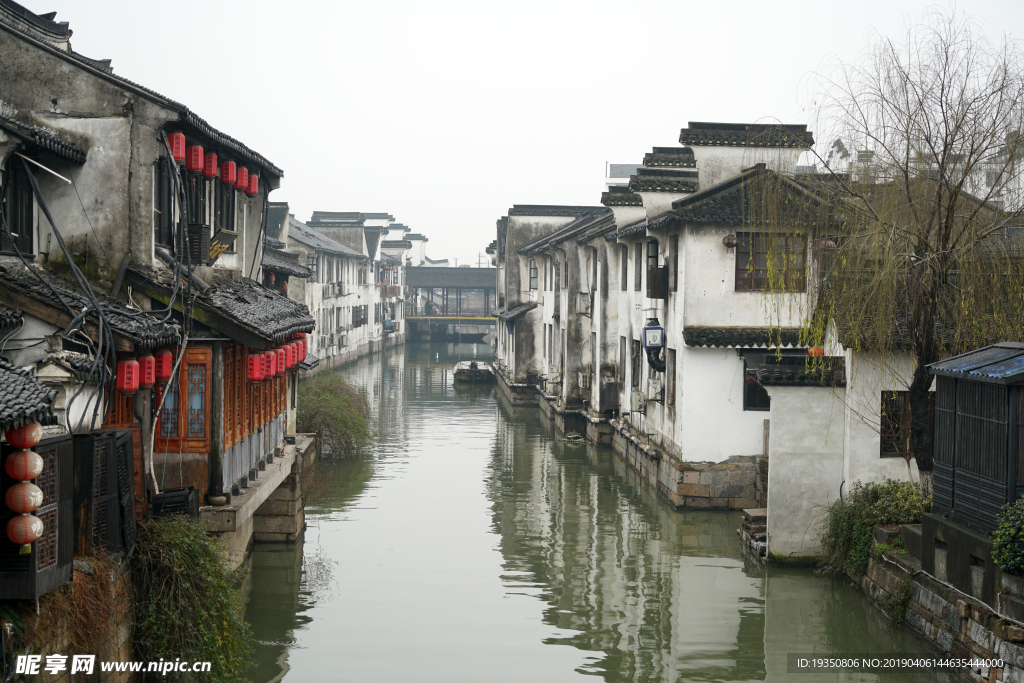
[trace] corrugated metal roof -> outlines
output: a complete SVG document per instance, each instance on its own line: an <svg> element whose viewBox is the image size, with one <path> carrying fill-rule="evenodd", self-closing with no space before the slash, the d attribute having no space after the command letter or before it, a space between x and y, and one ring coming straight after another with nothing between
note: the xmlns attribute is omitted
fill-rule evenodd
<svg viewBox="0 0 1024 683"><path fill-rule="evenodd" d="M1024 383L1024 344L1013 342L1002 342L997 344L985 347L929 365L929 369L933 374L985 382L1004 384L1017 384Z"/></svg>

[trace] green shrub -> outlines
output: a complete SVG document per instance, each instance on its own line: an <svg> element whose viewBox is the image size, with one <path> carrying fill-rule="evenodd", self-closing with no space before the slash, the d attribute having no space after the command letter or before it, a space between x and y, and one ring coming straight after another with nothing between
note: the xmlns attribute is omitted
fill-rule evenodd
<svg viewBox="0 0 1024 683"><path fill-rule="evenodd" d="M993 545L993 559L1002 570L1015 575L1024 576L1024 498L1019 498L1013 503L1005 506L998 526L992 535Z"/></svg>
<svg viewBox="0 0 1024 683"><path fill-rule="evenodd" d="M296 425L298 433L317 433L321 454L329 456L341 456L355 448L366 444L372 439L369 424L369 406L365 393L352 385L342 376L336 372L326 371L302 380L299 386Z"/></svg>
<svg viewBox="0 0 1024 683"><path fill-rule="evenodd" d="M877 525L919 523L924 513L931 512L931 500L923 495L916 484L888 479L883 482L864 485L858 482L844 499L836 502L827 509L825 522L820 534L823 551L822 571L839 574L848 573L858 577L865 573L873 544L872 529Z"/></svg>
<svg viewBox="0 0 1024 683"><path fill-rule="evenodd" d="M132 561L132 578L135 595L135 643L141 658L150 661L176 659L211 662L211 673L187 674L188 679L224 682L243 681L252 660L254 641L242 609L233 574L225 569L221 561L221 547L218 540L208 535L206 524L200 520L179 516L155 519L139 527L136 551Z"/></svg>

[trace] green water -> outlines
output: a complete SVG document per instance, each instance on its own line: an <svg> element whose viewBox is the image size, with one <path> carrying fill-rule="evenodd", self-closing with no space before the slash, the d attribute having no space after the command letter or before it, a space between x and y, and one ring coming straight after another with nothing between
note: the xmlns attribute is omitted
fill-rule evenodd
<svg viewBox="0 0 1024 683"><path fill-rule="evenodd" d="M786 674L786 653L922 653L929 649L905 630L895 628L850 585L803 570L764 568L743 554L735 532L740 523L738 512L673 511L637 479L609 449L564 442L535 408L509 408L491 387L453 387L450 368L459 357L488 359L489 346L408 345L341 371L368 391L375 415L376 443L362 456L321 467L330 493L308 507L305 540L296 546L257 545L246 614L260 644L252 681L509 682L583 681L586 674L616 683L627 681L942 681L955 679L932 672Z"/></svg>

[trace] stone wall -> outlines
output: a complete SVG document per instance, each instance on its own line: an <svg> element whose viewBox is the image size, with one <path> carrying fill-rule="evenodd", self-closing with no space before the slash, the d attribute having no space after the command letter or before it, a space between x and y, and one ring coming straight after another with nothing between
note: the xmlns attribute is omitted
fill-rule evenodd
<svg viewBox="0 0 1024 683"><path fill-rule="evenodd" d="M767 458L759 456L732 456L722 463L685 462L651 444L617 420L611 420L611 442L617 453L671 504L678 508L687 507L707 509L737 509L762 507L766 498Z"/></svg>
<svg viewBox="0 0 1024 683"><path fill-rule="evenodd" d="M974 667L966 671L969 680L991 682L1024 683L1024 625L1007 619L993 611L989 606L922 572L919 563L909 555L885 553L879 561L870 560L866 574L860 580L861 589L875 602L884 607L888 596L898 595L902 584L909 584L910 596L903 613L903 622L910 628L931 642L938 651L953 658L1002 659L1004 667Z"/></svg>

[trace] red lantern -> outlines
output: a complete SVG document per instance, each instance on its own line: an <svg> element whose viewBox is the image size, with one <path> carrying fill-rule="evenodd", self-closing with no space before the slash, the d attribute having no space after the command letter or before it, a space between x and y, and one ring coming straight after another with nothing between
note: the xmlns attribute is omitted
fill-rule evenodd
<svg viewBox="0 0 1024 683"><path fill-rule="evenodd" d="M285 280L282 283L282 288L283 292L287 293L288 289L288 282L289 281Z"/></svg>
<svg viewBox="0 0 1024 683"><path fill-rule="evenodd" d="M251 197L252 197L258 194L259 177L255 175L250 175L248 181L248 185L246 189L246 194Z"/></svg>
<svg viewBox="0 0 1024 683"><path fill-rule="evenodd" d="M300 348L300 362L304 361L307 356L307 343L304 338L299 340Z"/></svg>
<svg viewBox="0 0 1024 683"><path fill-rule="evenodd" d="M294 342L289 345L290 349L291 358L290 362L289 367L294 367L299 361L299 342Z"/></svg>
<svg viewBox="0 0 1024 683"><path fill-rule="evenodd" d="M246 190L248 186L249 173L247 168L243 167L239 167L237 170L237 175L234 187L238 190Z"/></svg>
<svg viewBox="0 0 1024 683"><path fill-rule="evenodd" d="M168 142L171 152L173 160L179 164L184 163L186 155L186 143L184 134L179 132L168 134Z"/></svg>
<svg viewBox="0 0 1024 683"><path fill-rule="evenodd" d="M207 178L213 178L217 177L218 173L217 157L216 153L206 152L203 168L203 176Z"/></svg>
<svg viewBox="0 0 1024 683"><path fill-rule="evenodd" d="M819 357L824 355L824 349L815 347L808 350L808 355L814 357Z"/></svg>
<svg viewBox="0 0 1024 683"><path fill-rule="evenodd" d="M155 361L155 380L161 383L167 383L172 377L174 361L173 354L168 350L157 351L154 357Z"/></svg>
<svg viewBox="0 0 1024 683"><path fill-rule="evenodd" d="M204 151L202 147L198 145L192 145L187 147L186 154L186 170L190 173L198 174L203 171L204 161Z"/></svg>
<svg viewBox="0 0 1024 683"><path fill-rule="evenodd" d="M268 280L269 284L273 285L274 284L276 279L275 274L276 273L270 272L268 274Z"/></svg>
<svg viewBox="0 0 1024 683"><path fill-rule="evenodd" d="M226 161L221 163L220 170L220 178L222 183L232 185L236 182L237 174L236 163L233 161Z"/></svg>
<svg viewBox="0 0 1024 683"><path fill-rule="evenodd" d="M276 354L272 351L269 350L263 353L264 363L264 379L270 379L277 373L276 362Z"/></svg>
<svg viewBox="0 0 1024 683"><path fill-rule="evenodd" d="M288 354L284 348L275 349L276 365L278 373L284 372L288 367Z"/></svg>
<svg viewBox="0 0 1024 683"><path fill-rule="evenodd" d="M42 520L32 515L25 514L12 517L8 523L6 528L8 539L15 543L22 546L21 554L28 554L31 550L30 544L38 539L43 535L44 527Z"/></svg>
<svg viewBox="0 0 1024 683"><path fill-rule="evenodd" d="M139 357L138 361L140 370L140 378L139 382L141 387L145 389L151 388L155 384L156 378L156 362L153 355L149 354Z"/></svg>
<svg viewBox="0 0 1024 683"><path fill-rule="evenodd" d="M19 481L28 481L36 478L42 471L44 467L44 462L41 456L30 450L19 450L11 454L5 461L5 470L12 479Z"/></svg>
<svg viewBox="0 0 1024 683"><path fill-rule="evenodd" d="M44 496L42 490L36 485L26 481L22 481L10 487L7 491L5 497L5 502L8 508L17 513L22 514L29 513L37 509L42 505Z"/></svg>
<svg viewBox="0 0 1024 683"><path fill-rule="evenodd" d="M262 354L250 353L247 357L247 379L250 381L260 381L264 379L264 359Z"/></svg>
<svg viewBox="0 0 1024 683"><path fill-rule="evenodd" d="M13 447L19 449L30 449L39 443L42 437L42 427L40 423L36 422L31 422L25 424L20 427L8 430L5 434L6 441Z"/></svg>
<svg viewBox="0 0 1024 683"><path fill-rule="evenodd" d="M129 360L118 360L118 390L122 393L135 393L138 389L138 360L131 358Z"/></svg>

